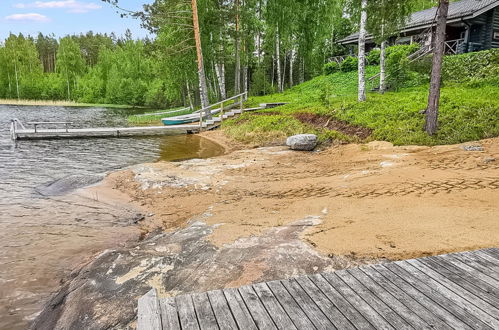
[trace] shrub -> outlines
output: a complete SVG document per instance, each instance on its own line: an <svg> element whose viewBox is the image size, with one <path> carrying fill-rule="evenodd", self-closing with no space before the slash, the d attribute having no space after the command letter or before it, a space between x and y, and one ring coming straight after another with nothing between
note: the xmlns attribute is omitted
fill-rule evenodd
<svg viewBox="0 0 499 330"><path fill-rule="evenodd" d="M490 50L444 57L442 72L443 81L447 81L461 83L465 83L470 82L474 84L485 82L496 84L499 84L499 76L492 74L498 71L499 65L499 49L492 49Z"/></svg>
<svg viewBox="0 0 499 330"><path fill-rule="evenodd" d="M380 60L381 50L379 49L375 49L371 51L370 51L368 55L367 56L367 63L370 65L378 65L380 64Z"/></svg>
<svg viewBox="0 0 499 330"><path fill-rule="evenodd" d="M357 70L358 66L358 58L350 56L348 56L340 65L340 70L343 72L349 72Z"/></svg>
<svg viewBox="0 0 499 330"><path fill-rule="evenodd" d="M410 62L408 56L414 52L419 48L419 44L413 44L411 45L398 45L387 48L386 64L387 82L390 88L397 90L403 87L418 85L419 80L418 74L411 70Z"/></svg>
<svg viewBox="0 0 499 330"><path fill-rule="evenodd" d="M340 65L336 62L328 62L330 63L326 63L323 67L323 72L325 75L329 75L338 72L340 69Z"/></svg>

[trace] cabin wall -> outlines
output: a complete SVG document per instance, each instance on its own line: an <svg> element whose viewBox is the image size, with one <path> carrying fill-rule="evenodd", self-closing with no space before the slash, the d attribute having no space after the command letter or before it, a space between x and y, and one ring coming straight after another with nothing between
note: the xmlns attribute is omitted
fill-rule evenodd
<svg viewBox="0 0 499 330"><path fill-rule="evenodd" d="M493 48L499 48L499 7L496 7L493 12L494 12L492 22L492 28L491 43L490 47ZM496 38L494 38L494 35L496 35Z"/></svg>

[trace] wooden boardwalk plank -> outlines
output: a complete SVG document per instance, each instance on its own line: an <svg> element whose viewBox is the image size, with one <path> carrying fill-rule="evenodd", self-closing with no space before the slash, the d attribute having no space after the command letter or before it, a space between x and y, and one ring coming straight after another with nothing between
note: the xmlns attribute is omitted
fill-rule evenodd
<svg viewBox="0 0 499 330"><path fill-rule="evenodd" d="M177 296L175 299L181 327L184 330L200 330L194 306L192 299L192 295L183 295L181 296Z"/></svg>
<svg viewBox="0 0 499 330"><path fill-rule="evenodd" d="M163 329L179 330L181 329L179 319L175 302L174 298L163 298L165 299L160 299L159 304L160 302L161 317Z"/></svg>
<svg viewBox="0 0 499 330"><path fill-rule="evenodd" d="M423 319L426 324L415 328L422 328L453 329L448 323L443 321L445 318L440 318L433 313L434 308L431 308L433 302L430 303L430 307L421 303L419 298L417 300L407 293L409 291L405 289L404 285L407 285L403 280L395 276L399 283L390 281L390 279L386 277L371 267L361 267L361 268L353 270L361 272L366 275L381 286L411 310L415 315ZM400 285L400 283L404 284Z"/></svg>
<svg viewBox="0 0 499 330"><path fill-rule="evenodd" d="M192 298L196 313L199 325L202 330L215 330L219 329L215 316L212 309L210 301L208 297L207 293L198 293L192 295Z"/></svg>
<svg viewBox="0 0 499 330"><path fill-rule="evenodd" d="M398 263L386 264L384 266L398 275L410 279L411 283L419 289L425 290L427 295L433 300L439 303L474 329L486 329L489 327L477 317L473 312L477 311L477 309L472 307L469 303L435 281L431 281L431 278L413 267L411 268L409 264L405 262L396 262Z"/></svg>
<svg viewBox="0 0 499 330"><path fill-rule="evenodd" d="M236 288L184 295L173 298L158 299L156 291L152 290L138 300L138 330L153 330L170 329L175 330L284 329L401 329L499 329L499 249L486 249L368 266L329 273L311 275L285 280L267 282Z"/></svg>
<svg viewBox="0 0 499 330"><path fill-rule="evenodd" d="M223 292L220 289L215 291L211 291L207 293L214 313L219 327L222 330L237 329L236 321L234 319L230 308L225 297Z"/></svg>
<svg viewBox="0 0 499 330"><path fill-rule="evenodd" d="M378 283L367 275L357 268L358 269L350 269L346 271L351 275L360 283L361 283L374 295L388 306L389 306L409 324L416 329L429 328L429 324L422 319L415 313L401 302L393 295L390 292L384 285L385 281L382 283Z"/></svg>
<svg viewBox="0 0 499 330"><path fill-rule="evenodd" d="M280 281L271 281L266 283L270 289L281 305L293 322L295 326L299 329L315 329L315 327L307 316L299 306Z"/></svg>
<svg viewBox="0 0 499 330"><path fill-rule="evenodd" d="M253 318L256 324L259 329L277 329L272 319L265 308L262 304L258 296L251 286L242 286L238 290Z"/></svg>
<svg viewBox="0 0 499 330"><path fill-rule="evenodd" d="M331 285L324 277L318 274L308 276L311 281L327 296L330 301L334 303L345 316L357 327L363 329L374 329L367 319L353 307L348 300L347 300L334 288Z"/></svg>
<svg viewBox="0 0 499 330"><path fill-rule="evenodd" d="M489 248L491 249L487 249L481 250L482 252L486 253L499 260L499 248Z"/></svg>
<svg viewBox="0 0 499 330"><path fill-rule="evenodd" d="M345 299L347 299L375 328L390 329L394 328L379 314L368 304L354 291L345 283L334 273L325 273L321 275L337 290L342 294Z"/></svg>
<svg viewBox="0 0 499 330"><path fill-rule="evenodd" d="M477 279L479 279L496 287L499 287L499 281L497 280L493 277L489 275L488 270L486 270L482 268L482 271L476 269L476 267L472 267L472 266L467 264L467 263L460 260L459 260L452 255L445 259L445 261L447 261L463 271L469 272L470 274L474 274L474 277L475 275Z"/></svg>
<svg viewBox="0 0 499 330"><path fill-rule="evenodd" d="M345 317L334 303L329 300L317 286L313 283L309 277L303 276L295 279L302 288L314 301L324 314L333 324L333 325L339 329L355 329L351 322Z"/></svg>
<svg viewBox="0 0 499 330"><path fill-rule="evenodd" d="M452 328L455 329L473 329L471 327L462 321L448 310L445 307L451 302L446 300L443 306L439 304L431 299L432 293L430 289L423 287L422 289L418 288L413 284L414 280L405 275L399 276L382 265L376 265L371 268L375 270L405 292L410 295L429 310L430 310Z"/></svg>
<svg viewBox="0 0 499 330"><path fill-rule="evenodd" d="M293 278L289 280L285 280L281 282L295 300L300 307L305 313L317 329L337 329L322 312L319 308L314 302L300 286Z"/></svg>
<svg viewBox="0 0 499 330"><path fill-rule="evenodd" d="M237 289L233 288L229 289L224 289L223 292L237 324L240 329L247 329L254 330L258 329L253 319Z"/></svg>
<svg viewBox="0 0 499 330"><path fill-rule="evenodd" d="M375 310L396 329L408 329L413 328L401 317L396 313L386 304L375 295L371 293L371 291L360 282L350 273L346 271L338 271L334 273L349 286L353 290L367 303Z"/></svg>
<svg viewBox="0 0 499 330"><path fill-rule="evenodd" d="M443 261L444 260L436 261L432 257L419 260L417 260L432 268L447 278L471 292L477 295L482 299L494 305L499 306L499 288L490 285L463 271L458 269L451 264Z"/></svg>
<svg viewBox="0 0 499 330"><path fill-rule="evenodd" d="M499 329L499 320L495 319L492 315L499 315L499 310L495 307L479 297L482 295L480 291L471 286L472 291L467 290L458 284L443 276L435 270L416 260L410 260L402 265L403 268L409 271L408 264L417 269L427 277L431 277L434 283L438 283L450 291L444 290L444 291L453 293L456 295L449 294L446 296L453 297L460 297L455 300L463 304L469 303L470 310L473 314L478 316L481 320L490 326L495 329ZM466 283L464 280L459 283ZM422 276L419 273L418 276Z"/></svg>
<svg viewBox="0 0 499 330"><path fill-rule="evenodd" d="M151 289L148 293L140 298L138 302L138 327L143 330L158 330L162 329L161 317L161 313L156 291L155 289Z"/></svg>
<svg viewBox="0 0 499 330"><path fill-rule="evenodd" d="M266 283L259 283L257 284L251 285L258 296L268 312L268 313L273 320L278 329L297 329L288 315L270 289Z"/></svg>

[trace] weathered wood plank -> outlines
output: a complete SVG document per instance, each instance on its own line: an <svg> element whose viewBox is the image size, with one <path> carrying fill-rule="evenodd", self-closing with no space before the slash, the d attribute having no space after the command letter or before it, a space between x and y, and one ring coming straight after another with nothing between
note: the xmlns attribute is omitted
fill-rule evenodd
<svg viewBox="0 0 499 330"><path fill-rule="evenodd" d="M397 299L410 309L415 315L424 320L427 324L426 326L416 327L416 329L420 328L445 329L454 329L446 322L444 322L445 317L439 317L434 314L434 308L432 308L433 302L425 297L423 296L429 304L424 304L424 298L422 304L420 299L416 299L407 293L412 289L412 293L419 292L413 288L406 289L407 283L393 274L388 274L393 276L392 281L390 280L390 276L386 277L377 271L372 267L362 267L358 269L359 273L361 272L380 285L384 288Z"/></svg>
<svg viewBox="0 0 499 330"><path fill-rule="evenodd" d="M387 321L396 329L411 329L412 327L402 318L381 300L376 296L371 293L366 287L353 276L346 271L338 271L334 273L353 290L357 295L361 296L364 301L381 315Z"/></svg>
<svg viewBox="0 0 499 330"><path fill-rule="evenodd" d="M429 298L432 294L431 289L424 287L418 288L414 284L414 279L409 276L404 275L400 276L383 266L385 265L374 265L371 269L375 270L409 295L416 300L426 308L431 311L440 318L453 329L472 329L469 325L465 323L445 308L445 307L452 302L447 301L442 305Z"/></svg>
<svg viewBox="0 0 499 330"><path fill-rule="evenodd" d="M478 311L466 301L443 286L418 270L414 268L406 267L409 264L405 262L396 262L398 263L385 264L384 266L398 275L410 280L412 285L417 286L417 288L426 291L426 294L433 300L440 304L471 327L475 329L485 329L489 328L488 325L483 322L472 312Z"/></svg>
<svg viewBox="0 0 499 330"><path fill-rule="evenodd" d="M491 248L482 250L485 254L486 253L499 260L499 248Z"/></svg>
<svg viewBox="0 0 499 330"><path fill-rule="evenodd" d="M294 279L280 281L287 290L317 329L337 329L329 320L310 297L307 294Z"/></svg>
<svg viewBox="0 0 499 330"><path fill-rule="evenodd" d="M199 326L200 326L201 330L218 330L219 328L208 297L207 293L198 293L192 295L193 302L197 317Z"/></svg>
<svg viewBox="0 0 499 330"><path fill-rule="evenodd" d="M488 270L487 272L483 271L480 271L464 262L456 258L453 258L455 257L451 255L445 260L454 265L462 271L465 271L475 275L477 279L479 279L496 287L499 287L499 281L497 280L493 277L488 274Z"/></svg>
<svg viewBox="0 0 499 330"><path fill-rule="evenodd" d="M358 282L363 284L374 295L380 300L382 301L399 315L409 324L416 329L429 328L429 324L422 319L413 311L407 307L394 296L390 292L388 288L384 287L382 283L378 283L357 268L358 269L349 269L346 271L358 281Z"/></svg>
<svg viewBox="0 0 499 330"><path fill-rule="evenodd" d="M497 272L499 272L499 260L482 251L479 251L475 253L465 253L464 252L465 256L471 256L481 264Z"/></svg>
<svg viewBox="0 0 499 330"><path fill-rule="evenodd" d="M222 330L226 330L237 329L236 321L234 319L231 310L225 297L221 290L217 290L215 291L211 291L207 293L214 313L219 327Z"/></svg>
<svg viewBox="0 0 499 330"><path fill-rule="evenodd" d="M151 289L148 293L140 298L138 302L138 330L161 330L162 328L161 315L158 297L155 289Z"/></svg>
<svg viewBox="0 0 499 330"><path fill-rule="evenodd" d="M231 310L235 320L240 329L245 329L254 330L258 329L239 292L237 289L229 288L231 289L224 289L223 292L226 299Z"/></svg>
<svg viewBox="0 0 499 330"><path fill-rule="evenodd" d="M258 283L253 285L251 285L265 307L268 313L273 320L278 329L284 329L282 330L291 329L297 329L277 299L269 288L266 283Z"/></svg>
<svg viewBox="0 0 499 330"><path fill-rule="evenodd" d="M276 326L258 297L258 296L251 286L242 286L238 290L253 318L256 324L259 329L277 329Z"/></svg>
<svg viewBox="0 0 499 330"><path fill-rule="evenodd" d="M158 301L160 302L161 318L163 329L179 330L181 329L179 319L175 302L174 298L165 298Z"/></svg>
<svg viewBox="0 0 499 330"><path fill-rule="evenodd" d="M442 291L459 303L469 305L469 310L475 315L494 329L499 329L499 320L494 319L493 315L499 315L499 310L492 305L481 299L482 294L483 293L471 286L469 287L474 291L467 290L456 282L450 280L435 270L416 260L410 260L400 266L410 272L409 264L420 272L416 275L420 278L424 276L432 279L431 282L435 284L437 283L446 289ZM465 281L460 281L461 284L466 283ZM439 267L441 270L443 267Z"/></svg>
<svg viewBox="0 0 499 330"><path fill-rule="evenodd" d="M479 271L487 274L496 280L499 280L499 261L496 261L495 258L489 256L485 254L481 256L477 253L470 254L464 253L454 254L453 253L452 257L463 262L470 266L471 266ZM492 260L487 260L487 257L491 259Z"/></svg>
<svg viewBox="0 0 499 330"><path fill-rule="evenodd" d="M335 304L338 308L345 316L348 320L354 324L357 328L366 329L375 329L362 314L347 300L322 276L318 274L314 274L307 277L326 295L331 302Z"/></svg>
<svg viewBox="0 0 499 330"><path fill-rule="evenodd" d="M429 266L447 278L460 285L469 291L473 292L482 299L494 305L499 305L499 288L489 285L489 284L478 279L474 276L457 268L444 260L436 260L433 258L424 258L419 261ZM473 291L474 288L479 291Z"/></svg>
<svg viewBox="0 0 499 330"><path fill-rule="evenodd" d="M323 273L322 276L356 308L375 328L390 329L394 329L392 325L387 321L375 310L367 303L353 290L334 273Z"/></svg>
<svg viewBox="0 0 499 330"><path fill-rule="evenodd" d="M183 295L175 297L175 302L177 307L177 311L179 316L180 323L183 330L200 330L195 310L192 299L192 295Z"/></svg>
<svg viewBox="0 0 499 330"><path fill-rule="evenodd" d="M333 325L339 329L355 329L351 322L346 318L334 303L329 300L319 288L311 281L309 277L303 276L295 279L302 288L312 299L326 316L333 324Z"/></svg>
<svg viewBox="0 0 499 330"><path fill-rule="evenodd" d="M277 298L280 304L286 312L293 322L295 326L299 329L315 329L313 324L304 312L299 306L280 281L271 281L266 283L276 298Z"/></svg>

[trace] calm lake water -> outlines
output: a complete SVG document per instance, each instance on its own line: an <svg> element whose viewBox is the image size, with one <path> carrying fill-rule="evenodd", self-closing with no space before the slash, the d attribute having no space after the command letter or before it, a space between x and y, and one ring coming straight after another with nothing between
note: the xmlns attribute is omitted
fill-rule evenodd
<svg viewBox="0 0 499 330"><path fill-rule="evenodd" d="M135 164L160 160L173 160L216 156L223 152L222 147L194 135L177 135L157 137L45 140L12 142L9 135L10 120L15 117L23 121L72 121L75 127L94 127L127 126L126 116L133 111L122 109L5 106L0 106L0 329L24 329L37 314L42 304L58 287L60 280L69 274L71 270L92 254L136 236L137 230L123 219L129 217L133 210L125 210L70 194L48 197L38 193L49 184L68 177L94 177Z"/></svg>

